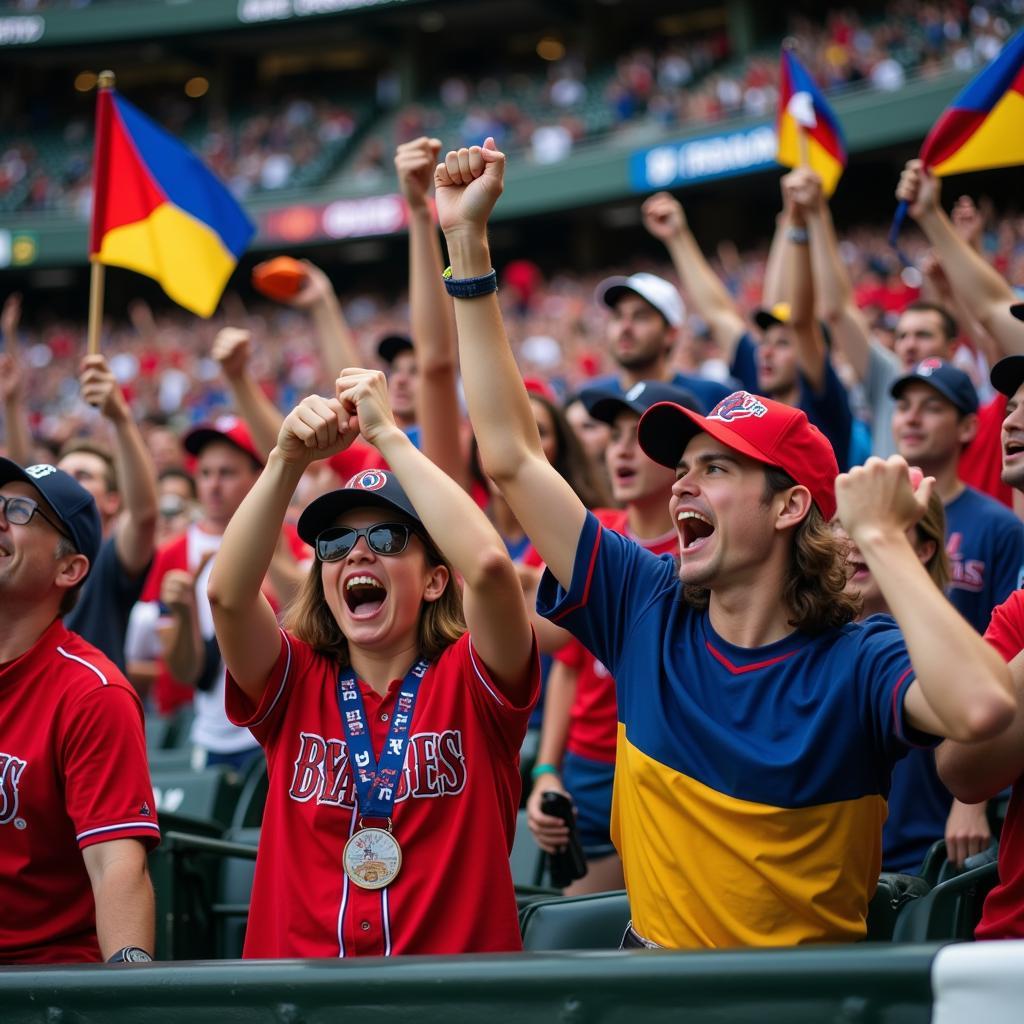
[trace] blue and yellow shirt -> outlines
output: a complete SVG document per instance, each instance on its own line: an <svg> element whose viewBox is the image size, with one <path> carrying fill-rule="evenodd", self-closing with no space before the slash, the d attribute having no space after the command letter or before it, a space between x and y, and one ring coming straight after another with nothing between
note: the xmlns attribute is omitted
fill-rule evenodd
<svg viewBox="0 0 1024 1024"><path fill-rule="evenodd" d="M707 614L685 604L672 557L655 557L628 539L608 531L589 513L578 546L571 586L568 593L546 572L538 598L539 612L573 632L616 678L619 724L611 835L622 857L634 925L646 937L669 947L723 947L855 940L864 937L867 907L877 882L891 768L912 743L928 743L931 737L904 735L903 698L914 678L901 634L889 617L879 617L814 636L799 632L756 650L736 647L715 634Z"/></svg>

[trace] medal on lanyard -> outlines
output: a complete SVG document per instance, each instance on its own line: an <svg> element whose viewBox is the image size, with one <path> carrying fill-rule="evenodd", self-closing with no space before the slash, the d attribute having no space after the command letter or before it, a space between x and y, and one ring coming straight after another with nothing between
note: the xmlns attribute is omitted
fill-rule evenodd
<svg viewBox="0 0 1024 1024"><path fill-rule="evenodd" d="M374 890L384 888L394 880L401 868L402 851L393 833L392 815L405 760L413 711L421 681L431 663L421 659L408 672L397 697L388 735L379 762L374 758L365 707L354 672L350 669L339 674L337 696L359 810L359 829L348 839L343 852L343 867L348 878L358 887ZM363 826L364 818L385 819L387 828Z"/></svg>

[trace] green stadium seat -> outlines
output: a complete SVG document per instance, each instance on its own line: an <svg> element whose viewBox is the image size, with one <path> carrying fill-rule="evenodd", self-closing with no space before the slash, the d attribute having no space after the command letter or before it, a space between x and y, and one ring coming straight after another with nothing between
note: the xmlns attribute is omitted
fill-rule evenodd
<svg viewBox="0 0 1024 1024"><path fill-rule="evenodd" d="M240 794L241 782L236 774L223 766L215 766L198 772L185 769L150 770L158 814L162 819L165 814L172 814L182 821L214 828L219 835L230 825Z"/></svg>
<svg viewBox="0 0 1024 1024"><path fill-rule="evenodd" d="M971 940L976 926L980 918L985 897L998 882L998 864L991 862L940 883L924 896L908 903L897 919L893 934L893 942L926 942L946 940Z"/></svg>
<svg viewBox="0 0 1024 1024"><path fill-rule="evenodd" d="M630 919L629 906L625 890L574 897L562 897L532 902L520 911L520 926L525 950L530 951L597 949L617 949Z"/></svg>
<svg viewBox="0 0 1024 1024"><path fill-rule="evenodd" d="M890 941L900 914L908 903L927 895L931 887L925 879L917 876L893 873L882 873L879 878L878 885L868 908L866 941Z"/></svg>

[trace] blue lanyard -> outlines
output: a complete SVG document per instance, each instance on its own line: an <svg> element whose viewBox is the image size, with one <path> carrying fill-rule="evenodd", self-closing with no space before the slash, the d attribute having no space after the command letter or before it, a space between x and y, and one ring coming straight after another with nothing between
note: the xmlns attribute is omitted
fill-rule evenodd
<svg viewBox="0 0 1024 1024"><path fill-rule="evenodd" d="M374 757L364 703L355 674L351 668L338 674L337 697L361 816L391 819L405 758L411 720L420 684L431 663L422 658L416 662L406 675L396 701L389 732L379 763Z"/></svg>

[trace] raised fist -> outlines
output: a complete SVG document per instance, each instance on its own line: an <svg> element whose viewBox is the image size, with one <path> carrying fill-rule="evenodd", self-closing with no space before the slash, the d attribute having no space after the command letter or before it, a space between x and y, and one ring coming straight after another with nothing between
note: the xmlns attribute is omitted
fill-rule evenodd
<svg viewBox="0 0 1024 1024"><path fill-rule="evenodd" d="M329 457L345 449L358 435L358 424L355 416L347 414L338 398L323 398L317 394L306 398L287 415L280 429L276 447L281 457L288 463L304 467L317 460Z"/></svg>
<svg viewBox="0 0 1024 1024"><path fill-rule="evenodd" d="M484 230L491 212L503 190L505 155L496 149L493 138L488 137L483 147L476 146L448 152L443 163L437 164L434 174L438 215L441 228L447 233L468 229Z"/></svg>
<svg viewBox="0 0 1024 1024"><path fill-rule="evenodd" d="M211 351L212 356L220 365L225 377L231 380L237 380L245 374L251 354L251 332L245 328L225 327L218 332Z"/></svg>
<svg viewBox="0 0 1024 1024"><path fill-rule="evenodd" d="M667 192L659 192L647 199L643 204L641 210L644 227L654 237L665 243L682 235L687 227L686 217L681 203Z"/></svg>
<svg viewBox="0 0 1024 1024"><path fill-rule="evenodd" d="M130 415L130 410L116 379L105 358L101 353L84 357L80 365L81 371L79 379L82 399L90 405L98 409L107 418L115 422L124 422Z"/></svg>
<svg viewBox="0 0 1024 1024"><path fill-rule="evenodd" d="M433 178L441 147L440 139L423 137L402 144L397 147L394 162L401 191L409 207L421 209L426 207L428 194Z"/></svg>
<svg viewBox="0 0 1024 1024"><path fill-rule="evenodd" d="M940 197L940 182L923 164L921 160L915 159L907 162L899 180L896 191L896 199L908 202L909 213L916 219L938 208Z"/></svg>

